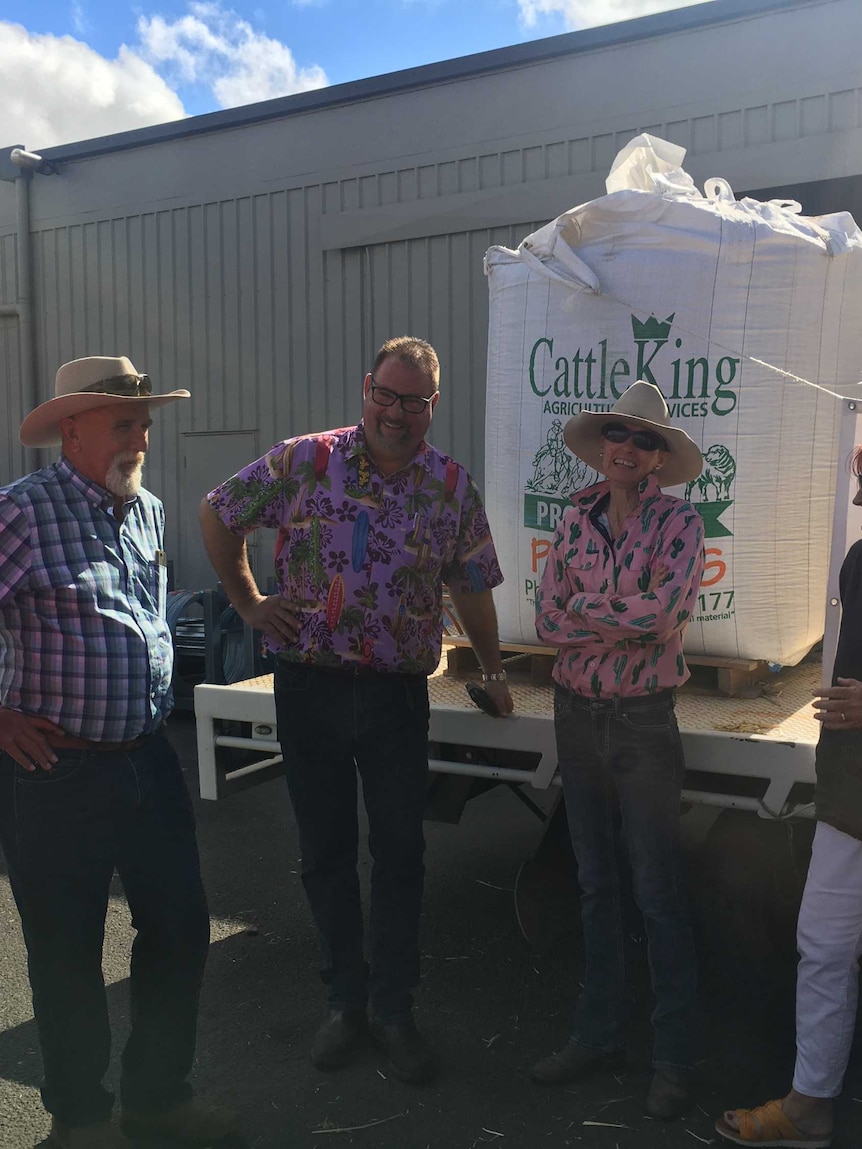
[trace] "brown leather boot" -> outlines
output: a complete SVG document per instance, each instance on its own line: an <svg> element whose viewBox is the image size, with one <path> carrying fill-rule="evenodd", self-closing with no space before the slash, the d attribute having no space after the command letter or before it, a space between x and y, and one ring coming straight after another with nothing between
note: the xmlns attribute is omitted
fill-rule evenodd
<svg viewBox="0 0 862 1149"><path fill-rule="evenodd" d="M199 1098L193 1098L171 1109L161 1112L137 1112L124 1109L121 1116L121 1128L131 1137L154 1135L164 1135L186 1145L200 1147L209 1146L238 1132L239 1122L238 1114L226 1108Z"/></svg>
<svg viewBox="0 0 862 1149"><path fill-rule="evenodd" d="M428 1042L418 1031L412 1016L392 1023L384 1023L377 1019L373 1022L371 1031L373 1040L388 1055L390 1071L401 1081L410 1084L426 1084L436 1077L439 1067L438 1058Z"/></svg>
<svg viewBox="0 0 862 1149"><path fill-rule="evenodd" d="M364 1010L345 1010L331 1009L315 1035L311 1050L311 1061L317 1068L326 1070L339 1068L351 1061L367 1037L368 1031L367 1015Z"/></svg>
<svg viewBox="0 0 862 1149"><path fill-rule="evenodd" d="M605 1052L592 1049L570 1042L566 1047L554 1054L537 1062L532 1068L531 1075L534 1081L541 1084L556 1084L571 1083L598 1072L613 1072L622 1070L625 1065L626 1055L624 1050Z"/></svg>
<svg viewBox="0 0 862 1149"><path fill-rule="evenodd" d="M53 1117L48 1141L51 1146L60 1149L133 1149L133 1145L118 1127L114 1125L108 1120L83 1126L71 1126Z"/></svg>
<svg viewBox="0 0 862 1149"><path fill-rule="evenodd" d="M646 1100L646 1113L653 1118L661 1120L673 1120L683 1115L690 1106L691 1074L669 1069L656 1069L653 1076Z"/></svg>

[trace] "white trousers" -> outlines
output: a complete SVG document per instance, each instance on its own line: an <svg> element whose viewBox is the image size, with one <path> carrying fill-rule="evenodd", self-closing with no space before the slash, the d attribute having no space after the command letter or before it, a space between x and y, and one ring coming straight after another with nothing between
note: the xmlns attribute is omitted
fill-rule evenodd
<svg viewBox="0 0 862 1149"><path fill-rule="evenodd" d="M859 958L862 953L862 842L826 824L818 821L797 927L797 942L800 958L797 980L797 1052L793 1088L810 1097L833 1098L840 1093L850 1053L856 1018Z"/></svg>

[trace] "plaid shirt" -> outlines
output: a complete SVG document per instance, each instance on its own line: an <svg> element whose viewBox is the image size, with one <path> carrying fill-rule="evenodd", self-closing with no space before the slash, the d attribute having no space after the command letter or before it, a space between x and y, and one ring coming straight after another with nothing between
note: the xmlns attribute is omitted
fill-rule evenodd
<svg viewBox="0 0 862 1149"><path fill-rule="evenodd" d="M111 513L113 497L63 459L0 489L0 702L5 707L48 718L72 735L99 741L128 741L157 728L172 708L173 647L166 619L166 566L156 556L163 546L164 510L161 502L144 489L128 504L122 524Z"/></svg>

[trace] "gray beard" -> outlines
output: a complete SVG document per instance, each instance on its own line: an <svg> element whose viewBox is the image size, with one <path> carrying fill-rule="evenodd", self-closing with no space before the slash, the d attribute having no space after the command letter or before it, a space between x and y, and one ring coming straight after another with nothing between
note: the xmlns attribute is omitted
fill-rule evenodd
<svg viewBox="0 0 862 1149"><path fill-rule="evenodd" d="M107 473L105 483L107 490L116 497L128 500L135 498L138 494L142 483L142 464L138 464L130 474L121 468L123 461L122 456L112 463Z"/></svg>

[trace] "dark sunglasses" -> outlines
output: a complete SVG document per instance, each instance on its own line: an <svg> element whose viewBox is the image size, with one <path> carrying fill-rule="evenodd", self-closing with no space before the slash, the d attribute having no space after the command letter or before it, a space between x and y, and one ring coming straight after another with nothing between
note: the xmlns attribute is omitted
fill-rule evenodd
<svg viewBox="0 0 862 1149"><path fill-rule="evenodd" d="M642 429L632 430L622 424L610 422L601 427L601 436L609 442L620 444L626 442L631 439L635 447L642 451L652 452L658 450L669 450L667 443L661 436L654 432Z"/></svg>
<svg viewBox="0 0 862 1149"><path fill-rule="evenodd" d="M150 377L145 375L122 375L101 380L82 389L85 392L114 395L125 397L148 397L152 395L152 387Z"/></svg>
<svg viewBox="0 0 862 1149"><path fill-rule="evenodd" d="M485 713L493 717L503 717L492 697L485 689L475 682L470 682L465 684L465 688L473 703Z"/></svg>
<svg viewBox="0 0 862 1149"><path fill-rule="evenodd" d="M411 414L419 414L424 413L433 400L435 395L426 398L418 396L400 394L379 386L374 382L372 376L371 391L372 400L378 405L385 407L390 407L400 400L402 410Z"/></svg>

